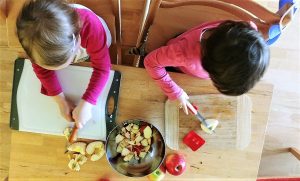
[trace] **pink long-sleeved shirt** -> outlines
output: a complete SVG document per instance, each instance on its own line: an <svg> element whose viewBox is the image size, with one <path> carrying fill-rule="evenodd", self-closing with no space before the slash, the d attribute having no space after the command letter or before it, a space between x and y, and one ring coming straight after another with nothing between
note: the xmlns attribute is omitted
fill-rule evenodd
<svg viewBox="0 0 300 181"><path fill-rule="evenodd" d="M96 105L98 97L102 91L108 79L111 66L111 63L108 48L106 44L106 34L104 29L97 15L90 11L86 9L76 9L76 13L77 12L82 23L82 27L80 32L81 40L81 47L85 48L90 57L91 65L93 68L93 72L88 86L82 98L90 103ZM41 67L36 64L32 64L34 71L41 82L42 85L41 92L42 93L49 96L53 96L57 95L63 91L55 73L55 71L45 69Z"/></svg>
<svg viewBox="0 0 300 181"><path fill-rule="evenodd" d="M183 90L173 81L168 73L165 68L169 66L179 68L182 72L192 76L198 77L204 79L208 79L209 77L208 73L204 69L201 64L201 46L200 42L202 34L205 30L217 27L222 21L215 22L205 23L191 29L177 37L168 41L167 45L159 48L153 51L146 56L144 63L145 68L150 75L157 83L168 97L169 99L173 100L178 98L182 94Z"/></svg>

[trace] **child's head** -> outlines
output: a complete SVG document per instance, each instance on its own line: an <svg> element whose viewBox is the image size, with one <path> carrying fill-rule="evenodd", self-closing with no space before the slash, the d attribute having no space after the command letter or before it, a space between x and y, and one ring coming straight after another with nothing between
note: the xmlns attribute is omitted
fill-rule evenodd
<svg viewBox="0 0 300 181"><path fill-rule="evenodd" d="M203 45L203 53L202 64L204 68L209 74L216 88L222 93L228 95L240 95L249 91L262 76L267 68L269 61L269 49L261 34L245 22L226 21L214 29Z"/></svg>
<svg viewBox="0 0 300 181"><path fill-rule="evenodd" d="M24 5L17 19L17 35L22 46L27 54L33 62L47 69L53 69L53 70L62 68L70 64L73 59L79 43L79 38L80 27L79 18L75 10L62 0L32 0Z"/></svg>

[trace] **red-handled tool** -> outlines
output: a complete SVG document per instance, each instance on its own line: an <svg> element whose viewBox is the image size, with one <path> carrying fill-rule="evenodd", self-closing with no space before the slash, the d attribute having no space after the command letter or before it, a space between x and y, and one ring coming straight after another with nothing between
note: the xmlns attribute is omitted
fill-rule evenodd
<svg viewBox="0 0 300 181"><path fill-rule="evenodd" d="M71 114L71 118L73 123L74 121L74 126L71 133L68 141L70 142L68 143L74 143L72 142L76 141L79 128L77 127L74 119L73 118L72 111Z"/></svg>
<svg viewBox="0 0 300 181"><path fill-rule="evenodd" d="M200 113L198 110L198 107L196 105L192 104L188 101L187 102L187 107L190 112L195 115L198 119L204 126L208 128L208 124L206 123L205 119Z"/></svg>
<svg viewBox="0 0 300 181"><path fill-rule="evenodd" d="M77 135L79 129L75 124L74 126L71 133L68 141L70 142L68 143L74 143L72 142L76 141Z"/></svg>

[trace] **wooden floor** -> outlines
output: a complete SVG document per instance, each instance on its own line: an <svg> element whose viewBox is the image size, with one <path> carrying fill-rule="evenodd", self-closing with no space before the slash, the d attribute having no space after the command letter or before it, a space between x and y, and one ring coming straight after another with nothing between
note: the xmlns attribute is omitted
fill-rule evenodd
<svg viewBox="0 0 300 181"><path fill-rule="evenodd" d="M300 162L287 151L287 147L295 147L300 149L300 34L300 14L299 11L296 17L277 42L271 46L271 64L263 80L271 83L275 86L269 122L265 140L264 149L260 166L259 177L294 176L300 176ZM12 76L13 64L16 57L16 50L8 47L4 44L0 44L0 116L0 168L0 181L4 180L8 175L8 171L10 148L10 133L9 124L10 102L13 74ZM265 1L261 1L261 3L270 8L276 8L275 2ZM1 26L0 27L0 36L3 36Z"/></svg>
<svg viewBox="0 0 300 181"><path fill-rule="evenodd" d="M264 78L264 80L273 84L274 88L273 98L270 113L269 123L266 134L264 147L259 172L259 177L290 176L288 177L296 176L300 177L300 162L292 154L287 151L287 147L295 147L300 149L300 32L300 13L298 12L293 21L285 30L280 38L271 47L271 62L268 70ZM278 4L273 1L258 1L263 5L273 11L278 8Z"/></svg>

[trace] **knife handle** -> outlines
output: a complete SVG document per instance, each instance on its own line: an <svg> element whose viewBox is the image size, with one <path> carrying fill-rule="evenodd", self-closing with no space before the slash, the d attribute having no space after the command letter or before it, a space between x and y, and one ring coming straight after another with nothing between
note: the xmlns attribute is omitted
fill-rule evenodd
<svg viewBox="0 0 300 181"><path fill-rule="evenodd" d="M197 114L198 107L194 104L193 103L187 102L188 103L187 107L189 111L193 114ZM193 107L194 109L193 111L190 107Z"/></svg>
<svg viewBox="0 0 300 181"><path fill-rule="evenodd" d="M76 141L77 134L79 129L78 128L76 125L73 127L73 129L69 138L69 143L74 143L72 142Z"/></svg>

